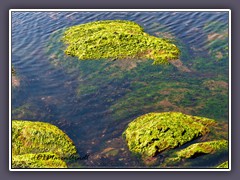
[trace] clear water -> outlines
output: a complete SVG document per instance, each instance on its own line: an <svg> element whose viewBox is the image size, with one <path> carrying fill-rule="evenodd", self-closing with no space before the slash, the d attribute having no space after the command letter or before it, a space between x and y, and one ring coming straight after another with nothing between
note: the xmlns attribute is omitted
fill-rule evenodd
<svg viewBox="0 0 240 180"><path fill-rule="evenodd" d="M12 89L12 119L20 119L49 122L59 127L73 140L81 156L90 155L86 160L80 160L69 165L74 168L83 167L89 168L94 167L120 167L124 168L133 167L144 167L143 163L129 152L121 135L126 128L128 123L138 116L150 112L178 111L188 114L212 118L224 125L228 124L228 69L229 64L228 57L224 50L228 45L228 41L224 38L228 32L228 12L222 12L12 12L12 62L20 79L21 86ZM75 58L65 56L63 52L64 46L59 40L63 29L71 26L98 20L110 20L118 19L134 21L144 27L145 31L153 35L173 39L180 48L182 53L180 59L183 65L153 66L151 60L145 61L136 60L132 63L106 60L92 61L80 61ZM213 166L226 159L228 155L211 160ZM191 167L207 167L208 165L195 160ZM118 152L113 155L106 152ZM224 132L227 133L227 127Z"/></svg>

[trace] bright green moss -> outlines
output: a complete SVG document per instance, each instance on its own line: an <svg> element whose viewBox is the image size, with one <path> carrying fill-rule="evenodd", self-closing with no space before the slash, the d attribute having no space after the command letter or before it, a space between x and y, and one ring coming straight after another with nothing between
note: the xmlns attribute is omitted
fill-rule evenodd
<svg viewBox="0 0 240 180"><path fill-rule="evenodd" d="M23 121L17 120L12 120L12 155L34 154L39 153L51 152L57 155L63 159L73 158L77 154L76 149L72 141L65 133L55 126L48 123L40 122Z"/></svg>
<svg viewBox="0 0 240 180"><path fill-rule="evenodd" d="M196 156L204 154L212 154L216 152L216 151L227 152L228 150L228 141L226 140L215 140L217 141L213 141L197 143L193 144L182 150L176 153L178 157L178 159L187 158L187 159L190 158L196 157Z"/></svg>
<svg viewBox="0 0 240 180"><path fill-rule="evenodd" d="M64 42L68 45L65 51L66 55L75 56L82 60L95 59L133 59L137 58L142 59L153 59L155 64L159 64L166 63L170 60L179 58L180 51L175 45L164 39L159 38L150 35L144 32L142 27L134 22L122 20L108 20L104 21L100 21L92 22L71 27L66 30L63 39Z"/></svg>
<svg viewBox="0 0 240 180"><path fill-rule="evenodd" d="M56 154L50 153L38 153L36 154L29 154L17 155L12 157L12 168L67 168L67 166L65 162L58 156Z"/></svg>
<svg viewBox="0 0 240 180"><path fill-rule="evenodd" d="M185 148L181 150L177 150L172 153L168 158L166 158L163 164L164 167L173 166L177 166L182 165L185 167L192 167L197 165L198 166L217 167L215 163L216 163L216 159L225 158L227 158L228 154L228 141L226 140L221 139L219 140L215 140L196 143L192 144Z"/></svg>
<svg viewBox="0 0 240 180"><path fill-rule="evenodd" d="M154 156L159 153L167 149L173 149L199 137L204 135L209 132L208 126L215 124L214 120L209 119L195 116L186 115L181 113L175 112L167 112L163 113L150 113L139 117L130 123L127 128L123 134L126 139L129 148L132 152L141 154L144 156Z"/></svg>
<svg viewBox="0 0 240 180"><path fill-rule="evenodd" d="M226 161L221 164L216 167L218 168L228 168L229 166L229 165L228 161Z"/></svg>

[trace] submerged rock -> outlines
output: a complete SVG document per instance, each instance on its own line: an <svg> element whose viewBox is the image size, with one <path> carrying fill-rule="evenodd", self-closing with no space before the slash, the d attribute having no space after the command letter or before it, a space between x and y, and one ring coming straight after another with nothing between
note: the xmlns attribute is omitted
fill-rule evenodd
<svg viewBox="0 0 240 180"><path fill-rule="evenodd" d="M65 32L63 37L63 41L68 45L65 51L66 55L75 56L82 60L101 59L114 59L112 60L121 59L153 59L155 64L160 64L167 63L169 59L179 59L180 52L178 48L167 40L150 35L144 32L142 27L136 23L131 21L121 20L107 20L103 21L99 21L82 24L68 28Z"/></svg>
<svg viewBox="0 0 240 180"><path fill-rule="evenodd" d="M48 123L40 122L36 122L17 120L12 120L12 156L15 160L18 165L20 163L19 159L25 159L24 165L36 160L37 154L42 153L49 153L55 154L48 157L58 157L64 160L70 160L77 157L77 151L72 141L65 133L55 126ZM60 163L62 168L63 163L57 162L51 162L56 164ZM34 155L28 155L26 154L36 154ZM47 163L50 161L42 163ZM18 156L23 155L25 156Z"/></svg>
<svg viewBox="0 0 240 180"><path fill-rule="evenodd" d="M204 135L210 132L209 126L215 124L215 121L211 119L200 117L187 115L177 112L166 112L164 113L150 113L139 117L130 123L127 128L123 134L127 142L130 151L137 154L141 154L143 158L144 157L153 157L160 153L160 152L178 147L186 143Z"/></svg>

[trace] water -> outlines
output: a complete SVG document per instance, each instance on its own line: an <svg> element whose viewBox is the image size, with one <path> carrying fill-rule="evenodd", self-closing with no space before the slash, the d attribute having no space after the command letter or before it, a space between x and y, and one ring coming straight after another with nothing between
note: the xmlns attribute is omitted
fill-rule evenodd
<svg viewBox="0 0 240 180"><path fill-rule="evenodd" d="M127 149L126 145L121 136L129 122L140 115L150 112L179 111L184 113L212 118L226 125L228 121L228 56L226 49L228 45L228 12L223 12L12 12L12 62L22 85L12 90L12 119L24 119L28 120L50 122L66 132L76 145L79 154L83 156L89 154L88 160L80 161L70 165L72 167L142 167L143 163L137 157L133 157ZM181 50L180 64L167 66L153 66L151 60L145 61L134 60L131 64L127 61L122 62L105 60L97 61L80 61L75 58L65 56L63 52L64 46L59 40L64 29L71 26L98 20L115 20L113 19L131 20L144 27L145 31L152 35L173 39ZM106 153L112 150L117 150L117 155L112 156Z"/></svg>

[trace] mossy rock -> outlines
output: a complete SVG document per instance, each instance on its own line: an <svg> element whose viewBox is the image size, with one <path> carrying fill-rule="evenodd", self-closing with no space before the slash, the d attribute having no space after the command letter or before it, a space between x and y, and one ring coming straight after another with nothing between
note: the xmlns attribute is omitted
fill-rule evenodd
<svg viewBox="0 0 240 180"><path fill-rule="evenodd" d="M216 167L218 168L229 168L229 164L228 161L226 161L221 164Z"/></svg>
<svg viewBox="0 0 240 180"><path fill-rule="evenodd" d="M214 140L216 141L212 141L197 143L193 144L184 149L177 152L176 151L177 157L173 159L178 160L180 160L186 158L184 159L194 158L202 155L209 154L213 154L217 152L218 153L223 153L228 151L228 141L226 140Z"/></svg>
<svg viewBox="0 0 240 180"><path fill-rule="evenodd" d="M140 154L144 157L152 157L163 151L168 149L172 149L180 146L195 139L204 135L210 132L208 126L215 124L215 121L211 119L183 114L178 112L165 112L163 113L150 113L139 117L130 123L129 124L123 135L125 138L130 151L137 154Z"/></svg>
<svg viewBox="0 0 240 180"><path fill-rule="evenodd" d="M65 51L66 55L75 56L82 60L112 59L153 59L155 64L161 64L166 63L170 60L177 59L179 58L180 52L176 45L175 45L168 40L159 38L148 34L144 32L143 28L136 23L131 21L121 20L107 20L103 21L99 21L82 24L70 27L66 30L62 39L64 43L68 45Z"/></svg>
<svg viewBox="0 0 240 180"><path fill-rule="evenodd" d="M66 164L60 157L53 153L39 153L35 154L30 154L16 155L12 157L12 168L67 168L67 166Z"/></svg>
<svg viewBox="0 0 240 180"><path fill-rule="evenodd" d="M77 153L76 149L72 141L65 133L55 126L48 123L40 122L36 122L17 120L12 120L12 155L34 154L41 153L49 152L53 153L57 155L62 159L69 159L75 157Z"/></svg>

